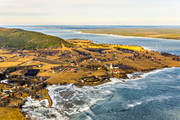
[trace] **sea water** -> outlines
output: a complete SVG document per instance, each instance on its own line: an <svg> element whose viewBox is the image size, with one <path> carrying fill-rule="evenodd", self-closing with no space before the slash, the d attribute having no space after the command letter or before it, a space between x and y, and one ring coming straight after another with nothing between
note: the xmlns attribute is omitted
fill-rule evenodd
<svg viewBox="0 0 180 120"><path fill-rule="evenodd" d="M118 80L114 78L111 82L101 85L93 87L86 87L78 88L72 84L64 86L58 85L50 86L47 88L51 97L53 101L53 105L50 109L46 106L45 101L41 101L37 104L33 104L33 100L29 98L25 105L23 107L23 111L25 111L32 117L41 120L47 119L52 120L61 120L65 119L76 120L180 120L180 68L169 68L148 73L140 76L143 78L135 79L131 79L123 83ZM65 39L79 38L84 39L88 39L98 43L122 44L129 45L137 45L142 46L148 49L163 52L167 52L173 54L180 55L180 41L176 40L159 39L153 38L148 38L126 37L114 35L90 34L77 32L72 30L78 29L82 29L99 28L99 26L7 26L12 27L22 28L28 30L38 31L44 33L61 37ZM107 28L118 28L122 26L110 26ZM104 28L104 26L100 26L100 28ZM153 25L148 27L154 27ZM134 27L139 27L137 26L131 26Z"/></svg>

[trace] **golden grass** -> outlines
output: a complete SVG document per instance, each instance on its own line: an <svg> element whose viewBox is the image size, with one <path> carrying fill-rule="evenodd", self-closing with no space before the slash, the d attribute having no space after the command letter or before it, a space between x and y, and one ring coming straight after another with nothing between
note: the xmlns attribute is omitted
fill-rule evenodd
<svg viewBox="0 0 180 120"><path fill-rule="evenodd" d="M83 67L79 67L82 65L97 65L116 64L120 63L134 68L138 71L157 68L163 68L164 66L175 67L180 66L180 62L172 60L173 57L166 57L157 52L153 52L145 50L143 47L138 46L122 45L104 44L100 44L92 43L91 41L87 40L74 40L70 40L70 42L74 43L75 47L71 48L72 50L70 51L63 46L63 48L58 48L59 52L58 54L52 56L48 55L47 55L45 60L49 61L53 61L51 65L51 62L47 62L33 61L32 58L39 58L39 57L31 56L27 56L23 59L20 55L15 57L16 61L13 62L7 61L0 63L0 66L5 68L6 67L10 67L15 66L20 64L21 66L38 65L42 64L42 66L34 66L33 69L39 69L40 71L37 76L45 76L52 77L46 81L52 84L77 83L79 79L86 75L91 76L100 76L105 74L107 72L102 70L102 68L101 68L97 70L88 69ZM88 59L81 62L76 67L80 69L79 71L75 72L71 71L55 72L50 68L56 67L61 65L66 66L71 66L70 61L74 60L75 61L79 60L79 59L84 56L80 54L82 53L77 52L76 50L80 51L86 54L88 54L93 58L97 58L96 60L94 59ZM117 48L133 50L137 52L131 53L132 52L127 53L122 50L118 50ZM58 57L63 53L68 53L69 55L70 56ZM21 71L17 71L11 74L20 75ZM92 51L86 48L92 48L97 49L97 50L98 51ZM100 48L104 49L101 54L98 50L99 49L102 49ZM134 55L138 53L138 57ZM125 69L124 72L128 72ZM76 46L78 44L81 46ZM40 56L40 59L44 59L42 58ZM106 61L101 61L103 60L108 60ZM69 61L70 62L65 62L65 61ZM29 51L30 53L33 51ZM157 60L161 59L161 61ZM151 58L146 58L149 57ZM152 61L155 60L157 61Z"/></svg>
<svg viewBox="0 0 180 120"><path fill-rule="evenodd" d="M37 61L33 61L32 60L28 61L23 64L20 65L22 66L31 65L29 66L34 65L38 65L42 62Z"/></svg>
<svg viewBox="0 0 180 120"><path fill-rule="evenodd" d="M75 72L70 71L68 72L61 72L53 76L49 79L46 81L52 84L69 83L69 84L72 83L77 83L76 79L77 80L79 80L86 72L79 70L81 71Z"/></svg>
<svg viewBox="0 0 180 120"><path fill-rule="evenodd" d="M5 50L0 50L0 54L5 54L9 52Z"/></svg>
<svg viewBox="0 0 180 120"><path fill-rule="evenodd" d="M26 120L26 119L20 111L20 109L16 108L2 107L0 107L0 120Z"/></svg>
<svg viewBox="0 0 180 120"><path fill-rule="evenodd" d="M134 46L124 45L112 45L113 48L113 46L116 47L117 46L117 48L126 49L137 51L144 51L144 48L143 48L139 46Z"/></svg>
<svg viewBox="0 0 180 120"><path fill-rule="evenodd" d="M37 77L38 76L40 77L43 76L53 76L55 74L53 72L47 71L46 72L42 72L38 73Z"/></svg>
<svg viewBox="0 0 180 120"><path fill-rule="evenodd" d="M10 58L16 56L16 54L9 54L1 53L0 57L1 56L2 57Z"/></svg>
<svg viewBox="0 0 180 120"><path fill-rule="evenodd" d="M13 67L18 65L22 62L1 62L0 65L0 67Z"/></svg>
<svg viewBox="0 0 180 120"><path fill-rule="evenodd" d="M26 62L31 60L35 57L31 56L27 56L29 57L18 57L18 59L17 60L21 62Z"/></svg>
<svg viewBox="0 0 180 120"><path fill-rule="evenodd" d="M91 73L93 74L88 75L91 76L100 76L104 75L106 71L100 70L96 71Z"/></svg>
<svg viewBox="0 0 180 120"><path fill-rule="evenodd" d="M85 48L102 49L111 49L111 50L115 48L119 48L132 50L137 51L144 51L144 48L139 46L121 45L106 44L97 44L90 42L92 41L86 40L81 40L84 42L74 42L77 41L82 41L80 40L71 40L69 41L77 45L78 46L82 47L77 49L82 51L84 47Z"/></svg>
<svg viewBox="0 0 180 120"><path fill-rule="evenodd" d="M17 71L10 73L10 75L22 75L22 70L17 70Z"/></svg>
<svg viewBox="0 0 180 120"><path fill-rule="evenodd" d="M44 70L49 70L50 68L59 66L59 64L50 64L44 63L42 67L40 68Z"/></svg>

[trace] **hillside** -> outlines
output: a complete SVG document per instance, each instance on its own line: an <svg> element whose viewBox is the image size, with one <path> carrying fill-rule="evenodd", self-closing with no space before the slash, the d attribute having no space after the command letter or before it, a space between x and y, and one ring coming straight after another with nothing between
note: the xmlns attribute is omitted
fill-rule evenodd
<svg viewBox="0 0 180 120"><path fill-rule="evenodd" d="M26 31L21 29L14 29L0 28L0 48L5 47L11 48L26 49L40 49L51 48L55 48L62 47L63 44L65 46L70 48L71 44L60 38L53 36L47 35L42 33L30 31Z"/></svg>

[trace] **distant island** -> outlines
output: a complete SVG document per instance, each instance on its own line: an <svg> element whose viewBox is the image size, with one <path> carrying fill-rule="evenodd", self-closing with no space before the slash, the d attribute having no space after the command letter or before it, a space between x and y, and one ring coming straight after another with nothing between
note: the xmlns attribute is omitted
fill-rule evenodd
<svg viewBox="0 0 180 120"><path fill-rule="evenodd" d="M139 73L152 71L153 70L172 67L180 67L180 56L172 55L167 53L163 53L152 51L147 50L140 46L124 45L102 44L96 44L89 40L74 39L68 40L64 40L60 38L53 36L47 35L37 32L21 30L22 29L9 29L1 28L0 31L0 91L0 112L3 114L0 114L0 120L7 116L11 119L18 120L19 118L26 119L21 117L24 116L31 118L31 116L26 113L21 114L21 109L22 105L26 102L26 98L31 96L34 100L40 100L47 99L49 103L49 108L53 104L51 99L46 88L47 86L55 84L59 84L64 85L69 84L73 84L79 87L86 86L94 86L102 84L110 81L110 78L119 78L121 82L125 82L128 78L128 74L139 72ZM134 76L135 78L139 76Z"/></svg>
<svg viewBox="0 0 180 120"><path fill-rule="evenodd" d="M130 36L141 37L156 38L171 39L180 40L180 29L178 28L119 28L115 29L91 29L77 30L83 32L83 33L87 33L104 34L108 34L124 36Z"/></svg>

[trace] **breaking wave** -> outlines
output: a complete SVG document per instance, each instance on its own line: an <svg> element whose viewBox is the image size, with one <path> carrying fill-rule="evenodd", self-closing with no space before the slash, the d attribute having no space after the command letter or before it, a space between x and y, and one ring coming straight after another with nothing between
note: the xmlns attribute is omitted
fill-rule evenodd
<svg viewBox="0 0 180 120"><path fill-rule="evenodd" d="M125 83L120 80L115 78L111 78L111 82L96 86L85 86L81 88L77 87L76 86L72 84L66 85L53 85L46 88L49 90L49 94L54 104L50 107L48 107L48 100L36 101L31 98L28 98L27 101L21 110L25 113L31 118L35 118L39 120L65 120L70 119L71 116L85 111L89 111L91 107L99 102L109 99L111 99L116 91L116 88L140 89L145 89L146 87L146 83L144 82L137 82L133 80L138 80L147 77L148 75L157 73L161 71L166 71L166 70L170 71L174 69L175 68L166 68L168 69L157 70L147 73L135 73L128 75L129 79L125 80L130 82ZM154 97L151 97L143 98L139 100L128 102L124 102L124 108L132 108L139 105L153 101L160 101L165 100L171 98L171 96L158 96Z"/></svg>
<svg viewBox="0 0 180 120"><path fill-rule="evenodd" d="M167 100L171 98L172 98L172 96L158 95L160 96L156 96L143 98L139 100L135 101L131 103L128 103L126 104L127 108L132 108L145 103L146 104L153 101L163 102L161 101Z"/></svg>
<svg viewBox="0 0 180 120"><path fill-rule="evenodd" d="M52 107L48 107L47 100L40 101L36 101L31 98L28 98L27 101L23 107L23 108L22 112L27 113L28 116L30 116L30 118L35 118L39 120L67 120L71 115L79 113L85 111L89 110L90 107L95 104L99 101L104 100L104 98L107 98L111 96L113 91L106 89L107 88L102 86L90 87L87 86L80 88L77 87L72 84L69 85L53 85L48 87L47 89L49 90L49 94L53 102L53 103Z"/></svg>

